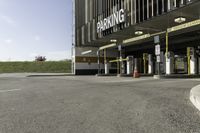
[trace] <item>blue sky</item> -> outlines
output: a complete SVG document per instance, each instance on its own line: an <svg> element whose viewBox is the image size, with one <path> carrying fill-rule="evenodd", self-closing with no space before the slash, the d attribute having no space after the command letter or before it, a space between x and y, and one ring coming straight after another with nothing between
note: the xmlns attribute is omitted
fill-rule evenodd
<svg viewBox="0 0 200 133"><path fill-rule="evenodd" d="M72 19L71 15L72 11L72 7L71 0L0 0L0 61L23 61L34 60L35 56L39 55L46 56L48 60L59 60L63 59L70 58L71 54L71 31L72 31L71 27Z"/></svg>

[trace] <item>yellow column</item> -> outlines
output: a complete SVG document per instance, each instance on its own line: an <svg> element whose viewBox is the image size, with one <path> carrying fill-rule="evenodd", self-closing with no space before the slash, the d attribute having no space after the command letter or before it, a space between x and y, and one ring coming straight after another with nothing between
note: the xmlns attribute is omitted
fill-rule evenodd
<svg viewBox="0 0 200 133"><path fill-rule="evenodd" d="M119 67L119 59L116 60L118 60L117 63L117 74L121 73L120 72Z"/></svg>
<svg viewBox="0 0 200 133"><path fill-rule="evenodd" d="M166 58L168 55L169 47L168 49L169 45L169 34L167 30L166 33Z"/></svg>
<svg viewBox="0 0 200 133"><path fill-rule="evenodd" d="M190 47L187 47L187 56L188 68L188 75L192 74L190 72Z"/></svg>
<svg viewBox="0 0 200 133"><path fill-rule="evenodd" d="M147 54L145 53L143 53L143 61L144 65L143 63L144 67L144 74L148 73L147 72L146 68L147 58Z"/></svg>

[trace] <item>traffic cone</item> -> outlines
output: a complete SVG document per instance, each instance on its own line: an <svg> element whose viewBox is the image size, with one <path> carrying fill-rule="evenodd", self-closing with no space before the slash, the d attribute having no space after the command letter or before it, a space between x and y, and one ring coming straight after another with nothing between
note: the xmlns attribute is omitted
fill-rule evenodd
<svg viewBox="0 0 200 133"><path fill-rule="evenodd" d="M134 69L133 77L135 78L139 78L140 76L140 75L137 69Z"/></svg>
<svg viewBox="0 0 200 133"><path fill-rule="evenodd" d="M133 75L134 78L139 78L140 76L140 75L137 68L137 59L135 59L135 65Z"/></svg>

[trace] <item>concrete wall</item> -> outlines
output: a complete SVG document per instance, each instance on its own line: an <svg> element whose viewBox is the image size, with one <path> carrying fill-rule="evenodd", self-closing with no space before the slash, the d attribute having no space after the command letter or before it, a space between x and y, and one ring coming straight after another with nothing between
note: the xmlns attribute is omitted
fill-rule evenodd
<svg viewBox="0 0 200 133"><path fill-rule="evenodd" d="M79 75L90 75L97 74L98 72L98 59L97 54L98 48L92 47L75 47L74 50L73 62L74 66L74 70L75 74ZM116 58L117 56L117 50L107 50L107 59L108 61ZM100 54L100 67L104 72L104 58L103 51L101 51ZM92 52L83 55L82 52L88 51L91 50ZM110 67L110 69L116 69L111 67Z"/></svg>

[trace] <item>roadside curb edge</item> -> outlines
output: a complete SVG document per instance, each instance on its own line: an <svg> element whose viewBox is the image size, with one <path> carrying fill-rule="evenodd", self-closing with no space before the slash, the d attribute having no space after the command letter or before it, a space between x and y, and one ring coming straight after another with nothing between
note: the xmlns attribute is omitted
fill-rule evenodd
<svg viewBox="0 0 200 133"><path fill-rule="evenodd" d="M190 92L190 100L196 108L200 111L200 85L196 85L198 86L193 87Z"/></svg>

